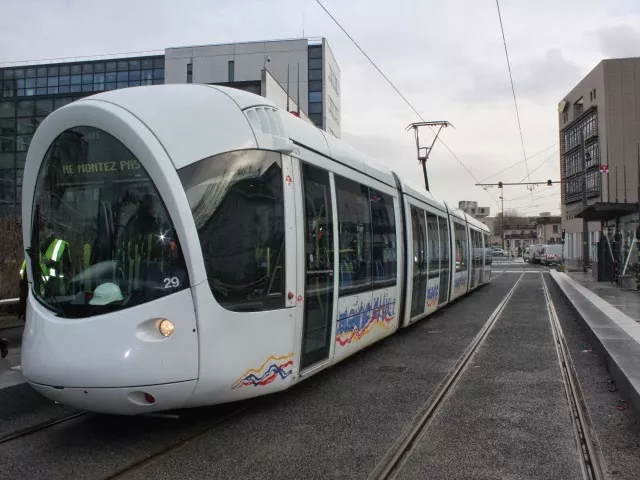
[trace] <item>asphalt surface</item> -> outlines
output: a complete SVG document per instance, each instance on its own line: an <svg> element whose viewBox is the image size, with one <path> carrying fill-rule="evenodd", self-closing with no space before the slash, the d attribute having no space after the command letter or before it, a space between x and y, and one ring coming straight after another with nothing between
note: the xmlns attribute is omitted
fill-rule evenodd
<svg viewBox="0 0 640 480"><path fill-rule="evenodd" d="M3 478L99 479L169 445L213 421L217 426L206 434L128 474L125 478L147 479L264 478L367 478L443 379L519 276L515 271L500 273L496 265L494 281L432 316L284 392L243 403L186 411L180 420L102 416L90 414L0 446L0 468ZM527 273L440 413L436 417L402 472L403 478L580 478L575 444L543 296L540 273ZM586 352L585 339L552 282L547 278L588 402L605 458L610 478L636 479L640 470L640 429L630 411L615 408L624 406L595 355ZM0 426L11 421L0 433L30 425L40 419L70 413L63 407L49 403L4 414L0 389ZM230 418L225 417L239 409L243 410Z"/></svg>
<svg viewBox="0 0 640 480"><path fill-rule="evenodd" d="M221 425L206 436L132 474L130 478L211 478L213 471L216 478L365 478L467 346L513 283L508 275L503 275L469 296L454 303L435 315L365 350L327 371L308 379L289 391L263 398L248 404L249 410ZM3 476L10 478L50 479L99 478L165 445L195 428L195 423L163 420L102 417L90 415L0 446ZM204 420L216 416L210 410L194 410Z"/></svg>

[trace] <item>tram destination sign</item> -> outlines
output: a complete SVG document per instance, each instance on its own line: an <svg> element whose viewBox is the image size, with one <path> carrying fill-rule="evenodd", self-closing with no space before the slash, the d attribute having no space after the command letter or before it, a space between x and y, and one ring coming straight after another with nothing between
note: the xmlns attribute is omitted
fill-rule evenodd
<svg viewBox="0 0 640 480"><path fill-rule="evenodd" d="M84 181L117 180L138 177L142 172L142 167L138 160L133 159L128 160L93 162L64 163L60 166L63 177L74 182Z"/></svg>

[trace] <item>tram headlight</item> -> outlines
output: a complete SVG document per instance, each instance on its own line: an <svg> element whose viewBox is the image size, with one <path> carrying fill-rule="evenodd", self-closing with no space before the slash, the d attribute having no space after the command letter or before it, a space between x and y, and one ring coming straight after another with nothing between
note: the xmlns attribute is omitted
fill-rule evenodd
<svg viewBox="0 0 640 480"><path fill-rule="evenodd" d="M160 332L164 337L168 337L172 335L174 333L175 327L173 323L169 320L167 319L163 319L159 322L158 327Z"/></svg>

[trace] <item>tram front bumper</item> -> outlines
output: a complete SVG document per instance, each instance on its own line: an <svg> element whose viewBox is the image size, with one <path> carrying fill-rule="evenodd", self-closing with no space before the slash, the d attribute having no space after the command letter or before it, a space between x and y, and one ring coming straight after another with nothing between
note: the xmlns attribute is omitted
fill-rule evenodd
<svg viewBox="0 0 640 480"><path fill-rule="evenodd" d="M83 410L99 413L123 415L131 415L170 410L186 407L187 403L197 384L197 380L164 384L134 387L104 388L55 387L28 382L38 393L56 402Z"/></svg>

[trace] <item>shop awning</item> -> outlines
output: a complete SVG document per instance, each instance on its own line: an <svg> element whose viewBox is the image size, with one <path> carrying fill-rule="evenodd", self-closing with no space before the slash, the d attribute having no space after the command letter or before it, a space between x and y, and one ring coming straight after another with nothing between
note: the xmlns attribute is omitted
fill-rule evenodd
<svg viewBox="0 0 640 480"><path fill-rule="evenodd" d="M634 203L630 203L598 202L585 207L574 216L577 218L583 218L589 221L608 221L617 219L618 218L638 212L638 206Z"/></svg>

